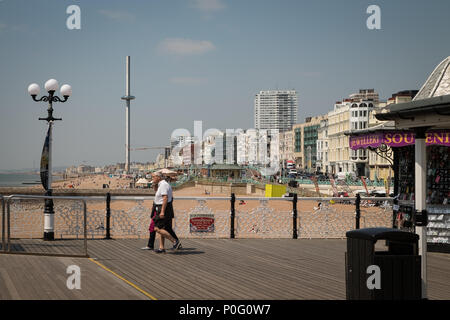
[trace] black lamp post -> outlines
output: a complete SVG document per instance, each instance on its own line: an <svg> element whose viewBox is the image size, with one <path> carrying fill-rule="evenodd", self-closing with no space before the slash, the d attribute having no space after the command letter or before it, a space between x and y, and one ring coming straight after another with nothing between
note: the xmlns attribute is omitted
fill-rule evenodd
<svg viewBox="0 0 450 320"><path fill-rule="evenodd" d="M66 84L61 87L60 92L63 96L64 100L54 95L59 86L57 80L51 79L45 83L45 88L48 93L46 97L45 95L38 99L37 96L39 93L40 89L38 85L34 83L28 86L28 91L34 101L39 102L41 101L48 102L48 108L47 110L48 114L46 118L39 118L39 120L45 120L48 124L48 131L41 158L41 181L46 192L46 196L52 196L52 130L53 122L57 120L63 120L60 118L53 118L53 108L52 106L53 102L66 102L73 91L70 86ZM54 240L54 208L52 199L45 199L44 220L44 240Z"/></svg>

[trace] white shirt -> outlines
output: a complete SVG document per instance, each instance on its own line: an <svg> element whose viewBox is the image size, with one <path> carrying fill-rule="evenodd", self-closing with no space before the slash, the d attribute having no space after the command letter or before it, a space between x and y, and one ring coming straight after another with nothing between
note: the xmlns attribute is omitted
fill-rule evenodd
<svg viewBox="0 0 450 320"><path fill-rule="evenodd" d="M168 202L171 202L172 200L172 189L170 185L167 181L163 180L161 180L158 185L158 187L155 197L154 203L158 205L163 204L163 196L166 195L168 196Z"/></svg>

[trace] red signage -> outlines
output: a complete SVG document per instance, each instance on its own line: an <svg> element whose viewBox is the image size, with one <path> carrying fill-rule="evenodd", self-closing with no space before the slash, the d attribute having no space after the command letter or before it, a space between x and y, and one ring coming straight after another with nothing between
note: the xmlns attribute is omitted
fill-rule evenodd
<svg viewBox="0 0 450 320"><path fill-rule="evenodd" d="M190 219L190 232L214 232L214 215L212 214L191 214Z"/></svg>

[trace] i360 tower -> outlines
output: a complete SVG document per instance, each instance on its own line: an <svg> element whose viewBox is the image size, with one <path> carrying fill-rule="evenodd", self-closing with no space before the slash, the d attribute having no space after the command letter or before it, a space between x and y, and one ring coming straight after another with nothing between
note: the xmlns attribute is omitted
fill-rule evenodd
<svg viewBox="0 0 450 320"><path fill-rule="evenodd" d="M122 99L126 101L126 146L125 144L126 150L125 172L128 173L130 172L130 101L136 98L133 96L131 96L130 89L130 56L126 56L126 95L121 98Z"/></svg>

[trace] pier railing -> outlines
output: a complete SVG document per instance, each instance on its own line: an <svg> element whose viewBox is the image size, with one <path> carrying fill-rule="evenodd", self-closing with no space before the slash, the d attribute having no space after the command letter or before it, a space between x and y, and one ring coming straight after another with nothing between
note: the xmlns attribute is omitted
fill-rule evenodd
<svg viewBox="0 0 450 320"><path fill-rule="evenodd" d="M86 200L82 197L54 196L24 195L1 196L2 204L2 224L1 228L2 232L2 243L0 252L7 253L32 254L57 256L88 257L87 246L87 207ZM44 205L42 200L51 199L56 202L61 201L69 201L81 203L82 213L82 217L77 235L80 240L75 243L58 244L48 241L47 244L33 242L33 239L38 239L42 237L44 231L43 226L44 217L43 212ZM28 203L21 211L17 212L17 201L34 202L33 204ZM61 210L55 210L55 218L60 218ZM41 200L40 205L36 205L36 200ZM40 210L37 213L29 209ZM72 210L72 205L67 209Z"/></svg>
<svg viewBox="0 0 450 320"><path fill-rule="evenodd" d="M394 215L391 198L369 197L300 197L292 192L289 197L271 198L240 197L232 194L228 197L175 197L173 227L179 238L344 238L347 231L359 228L380 226L391 227ZM44 220L44 199L53 199L55 215L55 240L74 240L65 243L72 246L70 252L74 255L87 255L86 239L147 238L149 233L150 213L154 196L132 196L114 195L109 193L105 196L46 196L22 195L0 196L2 207L2 243L0 251L7 252L24 250L33 244L26 241L42 239ZM53 249L51 241L47 241L39 248L44 252Z"/></svg>

